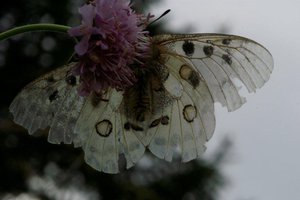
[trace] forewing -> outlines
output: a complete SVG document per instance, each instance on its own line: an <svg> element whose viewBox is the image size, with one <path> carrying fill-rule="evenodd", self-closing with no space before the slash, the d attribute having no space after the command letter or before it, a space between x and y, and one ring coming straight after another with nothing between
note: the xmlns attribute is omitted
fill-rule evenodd
<svg viewBox="0 0 300 200"><path fill-rule="evenodd" d="M273 62L272 57L266 49L254 41L241 37L237 36L214 34L200 34L196 35L159 35L154 38L155 48L158 48L158 59L162 69L165 67L168 74L163 82L167 94L160 94L164 97L154 99L171 99L153 118L153 122L163 116L169 116L168 124L159 124L149 129L146 135L149 141L148 147L153 154L168 161L172 160L174 152L179 152L183 161L188 161L197 157L205 150L204 144L212 137L215 127L214 102L219 102L230 111L237 109L245 102L245 99L239 95L238 88L235 83L236 79L242 82L247 88L249 92L253 92L258 88L262 87L269 78L273 68Z"/></svg>
<svg viewBox="0 0 300 200"><path fill-rule="evenodd" d="M253 92L258 88L262 87L269 78L273 68L273 60L271 55L266 48L255 42L249 39L238 36L218 34L197 34L193 35L160 35L154 38L155 42L160 49L161 56L167 61L171 56L180 59L197 71L204 80L215 102L220 102L222 105L227 107L229 111L235 110L245 103L245 99L239 95L237 87L235 83L236 79L240 81L245 85L249 92ZM168 90L176 96L178 91L175 87L169 87Z"/></svg>
<svg viewBox="0 0 300 200"><path fill-rule="evenodd" d="M80 142L74 138L73 131L82 106L85 100L83 97L79 97L76 90L78 83L78 77L72 76L70 71L74 64L72 63L57 69L39 78L25 87L15 98L9 108L10 112L13 114L14 120L17 123L28 129L29 134L32 134L39 129L44 129L49 126L50 126L48 141L52 143L59 143L63 142L69 144L73 142L79 147Z"/></svg>

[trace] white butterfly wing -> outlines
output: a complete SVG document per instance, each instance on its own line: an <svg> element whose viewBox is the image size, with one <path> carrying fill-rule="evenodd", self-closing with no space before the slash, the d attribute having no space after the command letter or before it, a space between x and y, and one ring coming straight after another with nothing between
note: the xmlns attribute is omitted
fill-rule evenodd
<svg viewBox="0 0 300 200"><path fill-rule="evenodd" d="M85 153L85 159L88 164L99 171L102 171L108 173L115 173L119 172L119 154L123 153L127 163L127 168L129 168L135 164L141 157L144 154L145 148L139 139L132 132L124 130L125 117L120 111L123 98L122 93L110 88L103 97L102 96L100 101L95 104L93 99L93 95L89 96L82 110L74 131L79 136L80 140L84 142L82 147Z"/></svg>
<svg viewBox="0 0 300 200"><path fill-rule="evenodd" d="M43 129L50 127L48 138L49 142L57 144L63 142L67 144L73 143L77 147L81 146L85 153L85 159L87 163L97 170L109 173L117 173L119 170L119 154L123 153L126 159L128 168L134 165L141 157L144 153L145 147L135 135L123 128L125 118L119 110L123 97L121 92L111 89L103 96L97 97L91 95L87 97L78 96L77 89L79 78L71 75L70 71L74 64L73 63L53 71L39 78L25 87L15 98L9 108L14 117L14 121L27 129L30 134L34 133L39 129Z"/></svg>
<svg viewBox="0 0 300 200"><path fill-rule="evenodd" d="M48 141L57 144L62 142L69 144L73 142L79 147L80 142L74 138L73 132L75 124L79 115L79 112L85 100L84 98L78 96L76 88L79 79L74 76L69 75L70 70L74 64L69 64L62 68L57 69L39 78L25 87L17 96L13 101L9 109L14 117L14 121L19 124L28 129L29 134L32 134L39 129L43 129L50 126Z"/></svg>
<svg viewBox="0 0 300 200"><path fill-rule="evenodd" d="M166 115L170 117L169 127L161 124L154 128L150 128L148 132L151 136L151 140L148 147L153 154L168 161L172 160L173 153L177 151L181 154L182 161L188 161L197 157L205 150L204 144L212 137L215 127L214 102L218 102L227 107L230 112L240 107L246 101L238 94L238 89L233 80L238 78L247 88L249 92L253 92L258 88L262 87L269 78L273 68L273 62L272 57L266 49L257 43L245 38L236 36L213 34L200 34L198 35L160 35L155 37L155 42L160 53L159 54L161 64L167 67L169 73L168 77L163 84L174 100L171 105L166 105L162 112L155 117Z"/></svg>
<svg viewBox="0 0 300 200"><path fill-rule="evenodd" d="M184 91L181 99L174 101L164 109L162 111L161 115L156 115L158 116L169 117L168 124L161 123L155 127L149 129L147 134L152 135L151 140L148 146L149 150L155 155L160 158L169 161L171 161L174 156L179 153L182 155L182 161L186 162L195 158L201 155L205 149L204 144L206 140L205 130L203 122L200 117L198 111L196 110L197 106L202 106L199 104L205 104L204 102L200 103L195 101L200 96L196 97L191 97L188 93ZM190 119L194 123L187 121L185 115L188 115ZM214 119L209 123L214 123ZM198 93L193 95L199 95Z"/></svg>
<svg viewBox="0 0 300 200"><path fill-rule="evenodd" d="M201 155L205 149L204 143L211 137L215 127L214 106L213 101L206 84L203 84L199 77L199 84L196 89L186 81L177 81L181 78L178 72L185 61L176 58L172 58L161 66L167 68L169 73L168 77L164 83L164 85L167 90L161 91L161 94L154 93L154 100L153 105L162 109L154 109L159 111L153 117L151 121L155 122L155 119L161 119L161 122L155 126L151 124L146 134L148 146L149 150L155 155L170 162L174 156L180 154L182 161L186 162L195 158ZM168 84L176 89L171 88L174 93L168 92ZM165 102L158 102L162 100Z"/></svg>
<svg viewBox="0 0 300 200"><path fill-rule="evenodd" d="M234 83L234 79L238 79L245 85L249 92L254 92L257 88L261 88L269 78L273 68L273 60L271 55L266 48L255 42L249 39L238 36L218 34L196 34L194 35L161 35L155 38L157 44L164 47L166 49L161 51L167 57L166 60L171 60L175 57L183 59L185 63L194 68L203 78L208 87L211 94L215 102L220 102L222 105L227 107L230 112L240 107L246 100L239 95L237 86ZM169 91L172 93L175 88L169 87ZM178 79L179 83L182 80Z"/></svg>

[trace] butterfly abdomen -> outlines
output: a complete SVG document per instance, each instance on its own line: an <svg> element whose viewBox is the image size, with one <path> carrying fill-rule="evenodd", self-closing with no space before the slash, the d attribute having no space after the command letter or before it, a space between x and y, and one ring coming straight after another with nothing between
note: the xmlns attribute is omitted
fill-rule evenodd
<svg viewBox="0 0 300 200"><path fill-rule="evenodd" d="M131 87L126 90L124 94L124 105L126 113L127 118L131 120L132 121L143 122L147 120L149 116L152 112L152 101L151 90L151 86L149 83L149 74L147 73L143 73L138 77L138 81Z"/></svg>
<svg viewBox="0 0 300 200"><path fill-rule="evenodd" d="M151 98L149 94L147 94L148 92L145 93L140 95L135 104L133 108L135 111L135 120L141 122L145 121L146 120L146 116L151 113Z"/></svg>

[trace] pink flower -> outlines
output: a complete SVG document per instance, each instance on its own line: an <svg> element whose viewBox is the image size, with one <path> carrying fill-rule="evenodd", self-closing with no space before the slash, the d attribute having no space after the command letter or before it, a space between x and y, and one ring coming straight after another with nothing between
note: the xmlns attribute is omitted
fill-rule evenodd
<svg viewBox="0 0 300 200"><path fill-rule="evenodd" d="M138 15L131 9L129 0L95 0L88 4L83 6L78 10L82 17L82 24L69 30L69 35L73 37L78 36L82 37L79 43L75 45L75 50L79 57L79 62L75 67L73 73L80 76L81 84L79 88L79 94L82 96L87 96L92 92L100 93L101 91L111 87L122 90L132 85L136 80L133 67L139 66L143 67L145 59L149 57L150 53L150 38L147 31L144 31L151 16Z"/></svg>

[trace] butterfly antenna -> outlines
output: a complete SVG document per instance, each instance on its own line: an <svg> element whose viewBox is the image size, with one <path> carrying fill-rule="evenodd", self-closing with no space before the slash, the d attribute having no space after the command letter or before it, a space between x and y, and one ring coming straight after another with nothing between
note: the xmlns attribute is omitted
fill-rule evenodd
<svg viewBox="0 0 300 200"><path fill-rule="evenodd" d="M163 14L159 15L161 16L159 17L147 25L150 26L151 25L163 17L171 11L171 9L166 10Z"/></svg>

